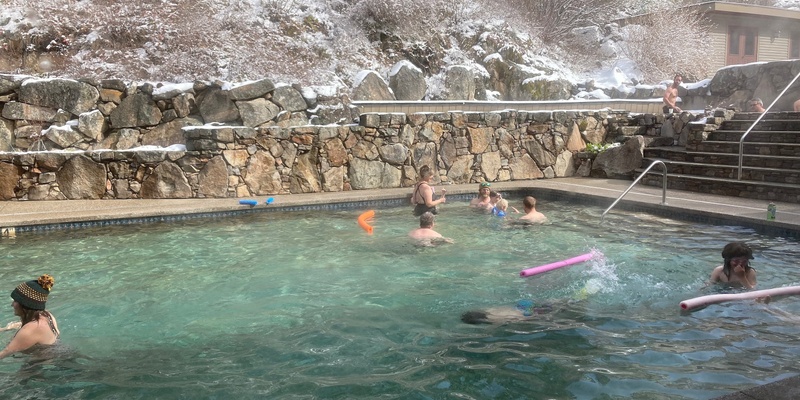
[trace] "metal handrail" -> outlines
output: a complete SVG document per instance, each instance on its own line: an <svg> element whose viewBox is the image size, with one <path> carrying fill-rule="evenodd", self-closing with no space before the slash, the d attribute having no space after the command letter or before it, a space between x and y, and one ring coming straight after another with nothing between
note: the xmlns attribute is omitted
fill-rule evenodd
<svg viewBox="0 0 800 400"><path fill-rule="evenodd" d="M603 221L605 216L627 193L632 189L634 185L640 181L654 166L659 164L663 166L662 179L662 198L661 205L666 205L667 175L667 169L666 165L663 161L659 160L654 160L634 181L607 209L603 212L601 218L601 222Z"/></svg>
<svg viewBox="0 0 800 400"><path fill-rule="evenodd" d="M743 163L743 144L746 137L750 132L761 120L771 109L774 105L786 92L800 77L800 72L794 78L772 102L758 117L750 127L746 130L742 136L739 141L739 154L738 163L737 180L741 180L742 175Z"/></svg>

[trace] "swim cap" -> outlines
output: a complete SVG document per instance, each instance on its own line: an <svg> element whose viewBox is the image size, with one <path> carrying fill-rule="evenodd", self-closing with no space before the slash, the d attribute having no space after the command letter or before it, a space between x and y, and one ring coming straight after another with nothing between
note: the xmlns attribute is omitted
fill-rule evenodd
<svg viewBox="0 0 800 400"><path fill-rule="evenodd" d="M51 275L44 274L37 279L21 283L12 291L11 296L17 303L29 309L38 310L44 310L48 295L54 283L54 279Z"/></svg>

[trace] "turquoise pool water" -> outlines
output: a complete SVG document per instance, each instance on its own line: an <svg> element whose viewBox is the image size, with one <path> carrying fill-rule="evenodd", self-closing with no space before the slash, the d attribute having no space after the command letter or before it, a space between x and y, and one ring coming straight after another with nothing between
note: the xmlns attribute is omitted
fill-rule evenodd
<svg viewBox="0 0 800 400"><path fill-rule="evenodd" d="M745 228L687 223L643 214L611 213L600 223L601 208L546 202L540 206L554 224L524 229L505 229L488 216L475 214L462 203L447 203L437 221L437 230L457 243L434 248L415 248L405 236L418 225L408 209L376 209L375 235L366 235L355 223L360 210L269 213L175 223L111 227L21 236L0 242L0 278L9 293L18 282L49 272L57 281L47 307L57 316L65 345L71 350L61 357L41 364L22 357L0 361L0 396L5 398L148 399L159 398L276 399L389 398L420 399L458 398L491 399L706 399L797 374L800 297L780 298L767 305L747 301L714 305L687 315L679 313L679 301L712 292L702 287L712 268L721 262L720 249L731 240L745 240L754 247L760 288L800 284L798 244L793 240L763 236ZM522 297L557 305L555 311L531 321L489 326L464 325L458 318L464 311L513 304ZM525 279L517 277L520 270L586 253L595 248L606 258ZM1 324L14 319L8 298ZM7 343L13 333L2 332L0 342ZM583 288L594 293L581 300Z"/></svg>

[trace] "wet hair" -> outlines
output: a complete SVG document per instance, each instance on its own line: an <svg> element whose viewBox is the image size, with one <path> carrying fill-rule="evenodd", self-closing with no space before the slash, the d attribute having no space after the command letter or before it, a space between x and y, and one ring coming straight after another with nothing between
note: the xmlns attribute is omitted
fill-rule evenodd
<svg viewBox="0 0 800 400"><path fill-rule="evenodd" d="M468 324L492 324L488 319L487 313L482 311L469 311L464 313L461 317L461 321Z"/></svg>
<svg viewBox="0 0 800 400"><path fill-rule="evenodd" d="M677 73L675 74L673 79L676 79L680 77L681 78L683 78L683 75L679 73Z"/></svg>
<svg viewBox="0 0 800 400"><path fill-rule="evenodd" d="M536 200L534 197L530 196L526 196L523 200L523 204L526 208L533 209L535 208L536 204Z"/></svg>
<svg viewBox="0 0 800 400"><path fill-rule="evenodd" d="M490 197L501 197L500 193L495 191L490 191Z"/></svg>
<svg viewBox="0 0 800 400"><path fill-rule="evenodd" d="M21 317L20 315L22 326L30 322L39 320L41 316L48 316L50 312L43 310L36 310L28 308L18 303L21 310Z"/></svg>
<svg viewBox="0 0 800 400"><path fill-rule="evenodd" d="M435 216L430 212L424 212L420 217L420 228L429 228L433 226L435 220Z"/></svg>
<svg viewBox="0 0 800 400"><path fill-rule="evenodd" d="M732 258L741 257L746 257L748 260L745 266L745 272L752 268L749 266L749 260L754 258L752 254L752 250L745 242L729 242L723 249L721 254L724 260L723 268L723 272L728 278L730 277L731 267L730 263Z"/></svg>
<svg viewBox="0 0 800 400"><path fill-rule="evenodd" d="M419 170L419 176L423 179L433 176L433 173L428 165L423 165Z"/></svg>

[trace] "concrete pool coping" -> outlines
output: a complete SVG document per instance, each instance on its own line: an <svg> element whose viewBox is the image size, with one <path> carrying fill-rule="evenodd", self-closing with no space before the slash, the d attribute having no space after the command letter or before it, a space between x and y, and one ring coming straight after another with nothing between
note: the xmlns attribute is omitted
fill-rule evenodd
<svg viewBox="0 0 800 400"><path fill-rule="evenodd" d="M51 226L70 228L79 228L83 226L95 226L97 221L168 221L173 217L211 216L228 213L255 212L269 208L278 210L295 207L337 204L373 204L391 200L396 204L408 204L404 201L410 193L410 188L396 188L325 193L261 196L250 197L260 203L254 207L239 204L238 198L212 199L176 199L9 201L0 202L0 234L11 227L12 231L29 229L34 232L39 228ZM667 190L666 205L661 205L662 188L637 185L609 213L644 211L686 221L745 226L769 235L778 236L800 237L800 204L777 202L777 218L771 222L766 220L768 201L674 190ZM492 183L492 189L517 194L531 194L541 201L538 209L547 214L549 201L563 201L578 202L606 208L629 187L631 181L588 178L558 178ZM793 377L764 385L732 393L718 398L726 400L786 400L800 397L800 377ZM448 194L468 198L477 191L477 184L436 185L437 193L446 188ZM274 197L273 205L263 204L268 197Z"/></svg>
<svg viewBox="0 0 800 400"><path fill-rule="evenodd" d="M260 203L254 207L239 204L239 198L98 200L8 201L0 202L0 229L13 228L25 231L44 226L73 228L83 226L92 226L93 221L125 221L129 223L168 220L172 217L212 216L218 213L256 212L269 208L323 207L333 204L362 204L366 207L382 201L403 204L402 200L410 194L410 188L382 189L250 197ZM609 213L642 211L689 221L728 225L742 225L773 236L800 237L800 204L777 202L777 220L766 221L768 201L667 189L666 205L661 205L662 188L637 185ZM492 183L492 189L517 194L532 194L540 201L539 209L547 214L547 201L560 200L589 204L606 208L632 183L626 180L583 178L556 178ZM448 194L465 198L476 192L477 186L473 184L436 185L436 190L447 189ZM263 204L269 196L275 199L270 206ZM511 204L519 208L522 204Z"/></svg>

